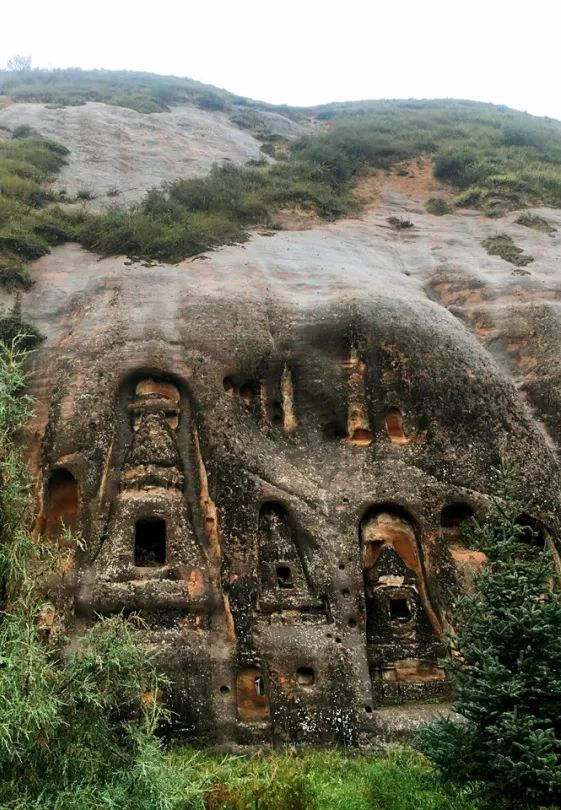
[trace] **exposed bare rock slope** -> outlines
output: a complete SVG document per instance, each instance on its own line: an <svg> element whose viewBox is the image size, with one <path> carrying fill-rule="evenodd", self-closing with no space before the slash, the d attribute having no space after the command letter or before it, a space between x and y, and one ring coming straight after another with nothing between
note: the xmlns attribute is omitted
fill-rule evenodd
<svg viewBox="0 0 561 810"><path fill-rule="evenodd" d="M111 203L131 203L139 200L148 189L179 177L191 177L207 173L214 163L226 160L240 163L264 157L260 151L261 144L248 132L234 125L225 114L201 109L191 103L176 107L172 111L145 115L130 109L101 103L90 102L82 106L55 108L35 103L13 104L0 108L0 126L14 128L19 125L28 125L64 144L70 151L69 160L56 182L57 187L66 189L70 196L86 191L96 196L94 207L99 208Z"/></svg>

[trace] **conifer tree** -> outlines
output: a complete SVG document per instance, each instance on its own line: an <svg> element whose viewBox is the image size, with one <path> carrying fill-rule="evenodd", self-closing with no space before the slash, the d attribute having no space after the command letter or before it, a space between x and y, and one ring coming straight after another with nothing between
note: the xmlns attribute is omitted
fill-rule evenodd
<svg viewBox="0 0 561 810"><path fill-rule="evenodd" d="M510 495L509 476L502 473L502 496L495 500L495 516L484 524L472 524L466 531L466 538L486 554L486 561L473 578L473 590L458 599L453 620L455 631L450 637L450 671L454 682L455 698L453 707L464 722L444 718L425 728L419 736L419 746L439 767L445 776L461 782L478 781L496 798L498 807L502 797L514 805L557 804L561 799L561 592L552 552L541 547L537 530L516 520L521 508Z"/></svg>

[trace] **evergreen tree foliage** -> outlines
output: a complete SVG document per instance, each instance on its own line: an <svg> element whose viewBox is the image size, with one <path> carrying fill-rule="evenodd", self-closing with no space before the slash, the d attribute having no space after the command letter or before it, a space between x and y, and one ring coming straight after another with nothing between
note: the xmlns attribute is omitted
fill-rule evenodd
<svg viewBox="0 0 561 810"><path fill-rule="evenodd" d="M495 796L497 805L505 798L510 806L522 805L557 804L561 799L561 593L558 588L558 575L551 552L541 547L537 530L516 520L523 509L510 495L511 474L502 472L502 495L495 500L495 517L485 524L473 524L465 533L486 556L486 561L473 578L472 592L459 598L453 620L455 631L450 638L450 668L455 690L454 708L464 722L444 718L425 728L419 736L419 746L439 767L445 776L460 782L477 781L483 784L485 792Z"/></svg>

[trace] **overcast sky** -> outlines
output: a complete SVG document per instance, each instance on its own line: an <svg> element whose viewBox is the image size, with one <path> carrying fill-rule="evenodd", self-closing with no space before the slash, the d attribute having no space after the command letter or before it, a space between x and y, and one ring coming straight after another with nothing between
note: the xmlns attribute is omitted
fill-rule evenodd
<svg viewBox="0 0 561 810"><path fill-rule="evenodd" d="M297 105L366 98L456 97L501 103L536 114L561 118L560 66L559 47L561 15L561 0L463 0L338 0L195 0L29 0L19 3L3 1L0 18L0 66L16 53L31 55L34 67L79 67L141 70L191 77L255 99Z"/></svg>

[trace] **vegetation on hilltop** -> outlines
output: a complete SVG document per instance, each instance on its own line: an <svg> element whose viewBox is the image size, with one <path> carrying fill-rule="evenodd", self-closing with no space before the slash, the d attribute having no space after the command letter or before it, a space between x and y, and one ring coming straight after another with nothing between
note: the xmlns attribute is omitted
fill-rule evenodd
<svg viewBox="0 0 561 810"><path fill-rule="evenodd" d="M199 101L213 109L222 109L226 101L234 98L231 94L193 80L129 71L84 70L73 68L54 70L0 71L0 93L8 96L17 102L39 102L60 106L70 106L81 105L89 101L102 102L118 106L128 107L142 113L151 113L169 110L169 105Z"/></svg>
<svg viewBox="0 0 561 810"><path fill-rule="evenodd" d="M264 110L270 109L293 117L302 115L296 109L283 105L271 105L261 102L255 102L222 89L187 78L132 71L84 70L76 68L50 70L32 69L0 70L0 95L5 95L17 102L40 102L57 106L75 106L94 101L130 108L142 113L150 113L168 111L172 105L189 102L210 110L223 110L230 104L234 109L249 107Z"/></svg>

